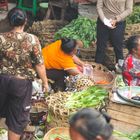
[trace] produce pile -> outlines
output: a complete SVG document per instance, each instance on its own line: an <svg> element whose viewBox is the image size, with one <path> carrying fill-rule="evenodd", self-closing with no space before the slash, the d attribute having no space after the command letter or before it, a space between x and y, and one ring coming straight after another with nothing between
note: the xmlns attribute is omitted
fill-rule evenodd
<svg viewBox="0 0 140 140"><path fill-rule="evenodd" d="M128 140L140 140L140 130L137 131L130 134L125 134L119 131L115 130L113 132L114 137L115 136L117 136L121 138L126 138Z"/></svg>
<svg viewBox="0 0 140 140"><path fill-rule="evenodd" d="M129 16L128 17L126 20L127 24L133 24L140 23L140 6L134 6L132 14Z"/></svg>
<svg viewBox="0 0 140 140"><path fill-rule="evenodd" d="M67 86L66 90L69 91L74 91L72 92L80 91L94 85L93 81L87 76L83 75L78 75L74 76L71 76L67 77L65 81L66 83L66 88Z"/></svg>
<svg viewBox="0 0 140 140"><path fill-rule="evenodd" d="M70 115L71 115L78 110L83 108L90 107L96 108L99 109L104 108L106 103L105 100L108 96L108 92L104 89L100 87L96 86L92 86L82 91L78 92L60 92L53 94L49 95L46 99L47 103L48 103L48 107L50 120L50 125L53 126L59 126L57 127L64 126L68 126L68 119Z"/></svg>
<svg viewBox="0 0 140 140"><path fill-rule="evenodd" d="M62 38L68 38L82 40L84 44L84 47L87 48L91 45L92 42L96 40L96 20L93 20L80 16L76 19L75 19L70 23L63 28L59 30L59 31L55 33L55 40Z"/></svg>
<svg viewBox="0 0 140 140"><path fill-rule="evenodd" d="M52 134L49 139L50 140L70 140L70 137L66 135L62 134L63 135L57 134Z"/></svg>
<svg viewBox="0 0 140 140"><path fill-rule="evenodd" d="M139 15L140 11L140 6L134 6L132 14L126 18L126 23L127 23L125 31L125 40L129 37L133 35L135 35L140 34L140 23L139 25L140 21L140 13Z"/></svg>
<svg viewBox="0 0 140 140"><path fill-rule="evenodd" d="M53 42L54 40L54 35L56 31L59 31L57 30L63 27L63 26L67 24L67 22L66 21L52 20L45 20L43 21L39 22L41 21L35 22L33 23L32 27L31 27L26 31L33 34L34 34L38 37L42 47L43 47L47 44L49 44Z"/></svg>
<svg viewBox="0 0 140 140"><path fill-rule="evenodd" d="M92 86L88 88L88 89L78 92L71 94L69 98L67 100L65 107L69 109L77 109L89 107L98 108L102 108L100 107L105 106L105 98L107 98L108 94L108 92L104 89L100 87L96 86Z"/></svg>

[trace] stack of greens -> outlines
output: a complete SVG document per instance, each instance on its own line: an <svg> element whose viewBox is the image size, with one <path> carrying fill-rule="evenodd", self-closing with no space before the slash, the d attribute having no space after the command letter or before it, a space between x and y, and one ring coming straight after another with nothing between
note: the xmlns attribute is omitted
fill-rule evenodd
<svg viewBox="0 0 140 140"><path fill-rule="evenodd" d="M66 135L62 134L61 135L59 134L52 134L49 139L50 140L70 140L70 137Z"/></svg>
<svg viewBox="0 0 140 140"><path fill-rule="evenodd" d="M73 94L71 94L71 95L68 99L65 106L66 106L66 108L72 109L76 109L90 107L98 108L105 104L105 99L108 95L108 92L104 89L100 87L96 86L92 86L87 89Z"/></svg>
<svg viewBox="0 0 140 140"><path fill-rule="evenodd" d="M133 12L126 20L127 24L131 24L140 23L140 6L134 6Z"/></svg>
<svg viewBox="0 0 140 140"><path fill-rule="evenodd" d="M74 20L69 24L65 26L65 27L61 29L57 32L55 34L55 40L62 38L66 38L77 39L83 41L85 49L86 48L88 48L92 42L96 40L96 20L92 20L84 17L79 16L78 18Z"/></svg>
<svg viewBox="0 0 140 140"><path fill-rule="evenodd" d="M113 132L114 137L115 136L117 136L123 138L127 138L129 140L140 140L140 130L137 131L132 133L133 134L125 134L119 131L115 130Z"/></svg>

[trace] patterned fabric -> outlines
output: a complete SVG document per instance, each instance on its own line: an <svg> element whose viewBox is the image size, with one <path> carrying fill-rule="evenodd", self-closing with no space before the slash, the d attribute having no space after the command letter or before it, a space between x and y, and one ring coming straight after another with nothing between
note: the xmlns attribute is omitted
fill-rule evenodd
<svg viewBox="0 0 140 140"><path fill-rule="evenodd" d="M29 34L25 32L22 33L8 32L6 33L4 33L0 34L0 74L7 74L17 76L21 76L28 79L33 79L36 77L36 73L34 69L34 66L40 63L43 63L43 60L41 52L41 47L39 42L37 38L33 35Z"/></svg>
<svg viewBox="0 0 140 140"><path fill-rule="evenodd" d="M123 70L123 74L124 82L128 85L136 86L140 86L140 60L135 58L135 57L130 54L129 56L128 54L128 56L124 62Z"/></svg>

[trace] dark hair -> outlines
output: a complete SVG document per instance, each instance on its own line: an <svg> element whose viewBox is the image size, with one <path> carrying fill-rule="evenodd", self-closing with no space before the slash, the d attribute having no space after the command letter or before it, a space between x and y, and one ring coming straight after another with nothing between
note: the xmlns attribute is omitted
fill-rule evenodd
<svg viewBox="0 0 140 140"><path fill-rule="evenodd" d="M61 47L62 51L68 54L69 54L73 51L76 46L76 40L72 39L64 38L60 40L62 41L62 43Z"/></svg>
<svg viewBox="0 0 140 140"><path fill-rule="evenodd" d="M7 17L11 26L16 27L24 25L27 19L27 16L25 12L18 8L14 8L12 9L8 12L8 13Z"/></svg>
<svg viewBox="0 0 140 140"><path fill-rule="evenodd" d="M135 48L137 48L138 42L138 41L140 38L140 36L139 35L136 35L129 37L127 41L126 42L126 46L130 54L131 52L132 54L132 49Z"/></svg>
<svg viewBox="0 0 140 140"><path fill-rule="evenodd" d="M71 127L78 132L87 140L96 140L97 135L98 136L101 136L105 139L103 140L107 140L111 137L113 129L113 126L109 123L111 118L105 113L98 112L98 111L94 109L90 109L86 108L88 109L83 109L79 111L74 115L71 118L69 124L70 122L70 127Z"/></svg>

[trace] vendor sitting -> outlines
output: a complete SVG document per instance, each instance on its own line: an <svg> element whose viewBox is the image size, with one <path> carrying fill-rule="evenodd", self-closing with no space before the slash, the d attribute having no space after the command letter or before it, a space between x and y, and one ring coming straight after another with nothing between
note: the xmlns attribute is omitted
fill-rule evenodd
<svg viewBox="0 0 140 140"><path fill-rule="evenodd" d="M77 47L82 47L83 45L84 44L80 41L78 41L71 39L60 39L62 40L57 40L57 41L49 45L44 47L42 50L43 58L44 56L44 61L48 78L54 81L55 81L55 83L53 89L56 91L61 90L59 91L64 91L65 89L65 84L64 79L67 74L74 75L80 74L82 70L82 68L84 64L79 58L75 55L77 51Z"/></svg>
<svg viewBox="0 0 140 140"><path fill-rule="evenodd" d="M130 85L135 86L140 86L140 36L136 35L137 36L132 36L128 39L127 44L127 46L129 53L127 57L124 62L123 69L123 78L125 83L130 86Z"/></svg>

